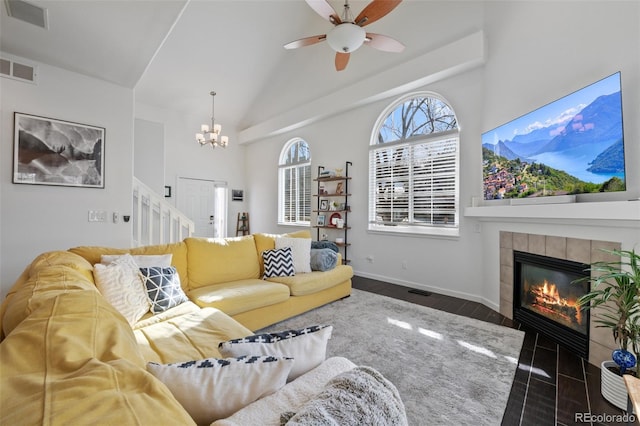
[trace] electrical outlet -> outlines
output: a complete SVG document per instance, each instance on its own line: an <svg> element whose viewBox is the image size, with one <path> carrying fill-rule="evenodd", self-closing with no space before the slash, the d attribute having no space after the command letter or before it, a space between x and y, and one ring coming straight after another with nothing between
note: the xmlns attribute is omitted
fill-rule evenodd
<svg viewBox="0 0 640 426"><path fill-rule="evenodd" d="M113 212L113 223L118 223L119 221L119 213L117 212Z"/></svg>
<svg viewBox="0 0 640 426"><path fill-rule="evenodd" d="M408 262L407 260L403 260L402 263L402 269L406 270L407 268L408 270Z"/></svg>

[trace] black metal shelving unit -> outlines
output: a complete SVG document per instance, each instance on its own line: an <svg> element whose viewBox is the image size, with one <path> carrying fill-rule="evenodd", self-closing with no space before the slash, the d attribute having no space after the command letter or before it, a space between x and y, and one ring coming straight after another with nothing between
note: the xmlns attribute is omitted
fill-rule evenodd
<svg viewBox="0 0 640 426"><path fill-rule="evenodd" d="M326 233L328 241L333 241L343 252L342 260L343 264L347 264L351 261L348 257L348 249L350 246L348 239L348 231L351 229L349 225L348 217L351 210L349 203L349 199L351 195L349 186L351 180L349 167L352 166L352 162L346 161L344 169L344 175L335 175L323 176L325 170L324 166L318 166L317 177L313 180L317 182L316 201L316 209L312 211L317 214L316 224L312 227L316 228L316 237L319 242L322 236ZM339 218L344 221L342 229L331 223L331 217ZM336 234L342 235L342 242L336 242ZM325 220L320 220L321 216Z"/></svg>

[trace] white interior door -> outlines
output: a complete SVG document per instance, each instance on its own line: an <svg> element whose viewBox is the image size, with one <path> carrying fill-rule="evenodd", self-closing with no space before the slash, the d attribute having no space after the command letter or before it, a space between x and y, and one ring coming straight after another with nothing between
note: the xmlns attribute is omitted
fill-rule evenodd
<svg viewBox="0 0 640 426"><path fill-rule="evenodd" d="M177 207L193 221L195 226L194 235L199 237L218 238L226 237L227 219L227 186L225 182L179 177L176 190Z"/></svg>

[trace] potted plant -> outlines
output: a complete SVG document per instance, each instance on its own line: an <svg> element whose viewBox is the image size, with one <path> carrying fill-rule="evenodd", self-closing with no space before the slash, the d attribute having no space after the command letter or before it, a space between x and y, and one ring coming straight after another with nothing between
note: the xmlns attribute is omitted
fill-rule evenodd
<svg viewBox="0 0 640 426"><path fill-rule="evenodd" d="M580 305L591 309L599 307L598 311L594 313L594 320L598 327L605 327L611 329L615 341L618 347L612 354L613 361L604 361L601 366L601 391L604 397L619 408L625 410L627 406L627 393L622 374L636 374L637 357L640 349L640 255L633 250L602 250L621 260L596 262L590 266L591 276L577 281L590 281L592 285L591 291L583 296L578 301Z"/></svg>

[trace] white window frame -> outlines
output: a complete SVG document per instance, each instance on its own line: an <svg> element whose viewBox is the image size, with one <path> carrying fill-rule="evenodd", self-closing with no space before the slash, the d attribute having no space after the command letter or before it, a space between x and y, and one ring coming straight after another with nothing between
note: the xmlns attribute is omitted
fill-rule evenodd
<svg viewBox="0 0 640 426"><path fill-rule="evenodd" d="M286 226L310 226L311 202L312 181L311 178L311 153L309 145L306 141L300 138L293 138L285 144L280 154L278 176L278 224ZM308 198L305 202L307 206L309 220L304 220L304 210L305 206L300 204L301 199L297 197L294 201L295 205L295 213L296 219L292 221L286 221L285 214L286 210L285 173L289 170L295 171L297 178L295 183L298 184L300 180L300 174L305 168L308 178ZM300 143L304 143L309 151L308 161L295 161L287 163L291 147ZM297 188L289 193L297 194L300 191Z"/></svg>
<svg viewBox="0 0 640 426"><path fill-rule="evenodd" d="M411 99L428 97L437 99L447 105L451 111L455 113L448 102L439 95L431 92L419 92L405 95L388 106L379 117L373 130L371 137L369 151L369 232L423 236L459 237L459 187L460 183L459 174L459 122L457 129L431 133L379 144L378 137L380 131L387 118L400 106ZM376 160L376 152L392 149L407 149L410 159L416 148L429 151L431 146L436 158L441 158L448 164L452 166L452 170L447 170L445 174L453 180L453 188L449 187L442 193L448 193L448 199L453 201L453 223L440 223L436 222L424 223L414 219L413 187L416 182L411 174L417 163L412 160L407 167L409 171L408 183L406 175L397 181L405 181L405 185L409 187L408 214L408 219L407 223L389 221L384 223L377 215ZM442 147L448 148L447 154L438 156L438 151L442 153ZM430 212L435 215L437 208ZM392 183L398 182L392 177Z"/></svg>

